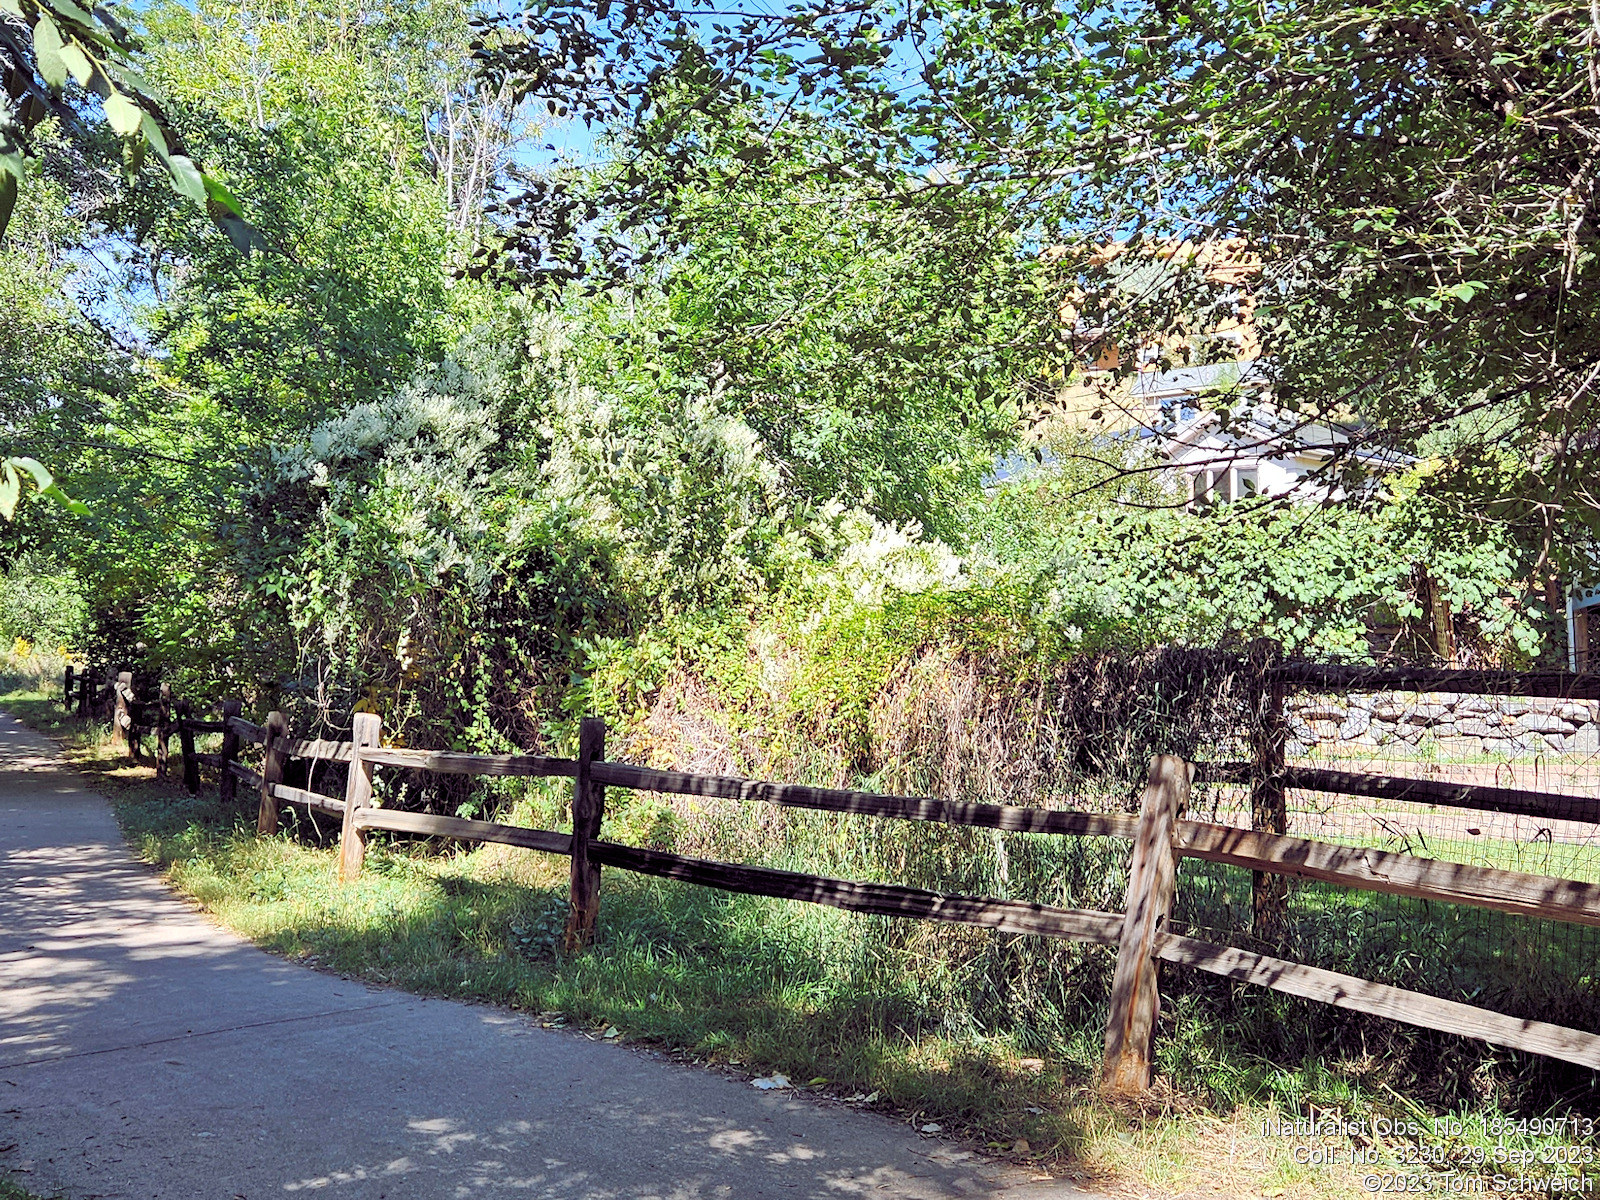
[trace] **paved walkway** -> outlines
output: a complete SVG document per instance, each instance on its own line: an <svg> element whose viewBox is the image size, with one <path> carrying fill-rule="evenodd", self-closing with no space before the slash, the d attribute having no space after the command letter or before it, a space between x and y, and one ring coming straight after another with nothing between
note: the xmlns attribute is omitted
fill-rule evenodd
<svg viewBox="0 0 1600 1200"><path fill-rule="evenodd" d="M515 1196L573 1200L727 1197L1044 1200L1088 1195L1061 1183L1036 1183L878 1116L816 1105L631 1050L540 1027L512 1012L383 990L298 967L261 952L191 909L129 855L106 802L78 787L47 741L0 715L0 1165L32 1190L71 1197L149 1197L158 1200L249 1200L306 1194L386 1200Z"/></svg>

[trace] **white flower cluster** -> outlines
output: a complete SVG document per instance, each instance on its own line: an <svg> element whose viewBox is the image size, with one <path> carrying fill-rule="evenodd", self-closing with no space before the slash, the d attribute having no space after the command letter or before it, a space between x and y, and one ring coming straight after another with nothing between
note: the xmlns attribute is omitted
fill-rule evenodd
<svg viewBox="0 0 1600 1200"><path fill-rule="evenodd" d="M415 380L380 400L356 404L315 425L298 445L274 448L271 455L278 479L284 483L310 482L313 486L328 487L342 464L382 454L389 459L447 461L460 470L476 466L498 438L494 412L485 403L475 376L449 360L434 371Z"/></svg>
<svg viewBox="0 0 1600 1200"><path fill-rule="evenodd" d="M964 587L968 581L964 561L940 540L924 538L921 526L914 521L902 526L888 525L859 509L844 511L834 508L838 515L838 532L845 544L822 581L845 593L858 606L878 606L893 593L910 594Z"/></svg>

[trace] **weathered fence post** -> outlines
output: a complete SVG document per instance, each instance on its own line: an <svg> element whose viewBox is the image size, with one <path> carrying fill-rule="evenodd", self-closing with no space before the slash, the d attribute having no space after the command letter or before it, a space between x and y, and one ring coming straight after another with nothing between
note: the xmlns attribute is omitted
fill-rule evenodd
<svg viewBox="0 0 1600 1200"><path fill-rule="evenodd" d="M224 729L219 762L219 801L224 804L230 804L235 801L237 781L231 770L231 766L237 759L240 746L240 737L231 724L231 719L239 717L242 712L242 701L228 700L223 703L222 714Z"/></svg>
<svg viewBox="0 0 1600 1200"><path fill-rule="evenodd" d="M279 803L273 788L283 780L283 756L280 743L288 738L288 719L282 712L274 711L268 714L264 727L265 738L264 745L265 754L261 774L260 803L258 814L258 835L265 836L277 833Z"/></svg>
<svg viewBox="0 0 1600 1200"><path fill-rule="evenodd" d="M574 783L572 818L573 825L568 917L564 936L564 950L571 954L593 942L598 912L600 877L600 865L589 860L589 842L599 835L604 810L604 787L591 780L592 763L605 757L605 724L603 718L583 718L580 725L577 772Z"/></svg>
<svg viewBox="0 0 1600 1200"><path fill-rule="evenodd" d="M1158 938L1164 935L1176 887L1175 822L1187 806L1193 768L1177 756L1161 755L1153 758L1143 795L1129 873L1127 904L1112 988L1105 1044L1106 1059L1102 1087L1107 1094L1125 1096L1141 1094L1150 1087L1154 1036L1159 1008L1156 950Z"/></svg>
<svg viewBox="0 0 1600 1200"><path fill-rule="evenodd" d="M157 710L155 760L156 778L165 778L168 772L169 750L168 744L171 733L171 684L164 682L159 687Z"/></svg>
<svg viewBox="0 0 1600 1200"><path fill-rule="evenodd" d="M112 735L113 745L118 745L132 757L137 759L136 742L134 736L131 703L133 691L133 677L130 671L117 673L113 687Z"/></svg>
<svg viewBox="0 0 1600 1200"><path fill-rule="evenodd" d="M177 704L178 730L182 759L184 788L192 795L198 794L200 784L199 765L195 756L194 739L194 732L190 723L192 719L192 706L189 700L182 700Z"/></svg>
<svg viewBox="0 0 1600 1200"><path fill-rule="evenodd" d="M374 764L360 755L362 748L379 746L381 737L381 719L375 713L356 713L353 720L352 743L352 756L347 777L340 841L339 877L341 882L352 882L361 874L365 848L365 831L358 826L356 819L359 810L370 806L373 790Z"/></svg>
<svg viewBox="0 0 1600 1200"><path fill-rule="evenodd" d="M1269 677L1270 670L1282 660L1282 647L1267 638L1252 643L1250 655L1252 682L1250 737L1252 757L1251 782L1252 829L1261 832L1281 834L1288 832L1285 785L1285 690L1281 681ZM1274 940L1281 935L1287 918L1288 877L1255 870L1252 874L1252 933L1261 940Z"/></svg>
<svg viewBox="0 0 1600 1200"><path fill-rule="evenodd" d="M75 671L73 665L69 663L65 666L64 679L64 708L70 713L74 702L74 679Z"/></svg>

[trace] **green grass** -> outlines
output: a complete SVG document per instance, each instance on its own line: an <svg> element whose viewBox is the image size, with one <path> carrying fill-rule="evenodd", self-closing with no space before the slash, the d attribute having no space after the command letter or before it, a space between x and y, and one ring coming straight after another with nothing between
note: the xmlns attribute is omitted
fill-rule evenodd
<svg viewBox="0 0 1600 1200"><path fill-rule="evenodd" d="M46 1200L46 1198L30 1190L9 1174L0 1171L0 1200ZM61 1200L60 1194L54 1194L48 1200Z"/></svg>
<svg viewBox="0 0 1600 1200"><path fill-rule="evenodd" d="M29 1190L7 1175L0 1175L0 1200L45 1200L47 1199ZM60 1197L52 1197L51 1200L60 1200Z"/></svg>
<svg viewBox="0 0 1600 1200"><path fill-rule="evenodd" d="M224 811L209 787L196 800L109 755L102 731L79 723L38 690L14 689L0 704L61 740L68 757L109 796L136 850L226 923L271 951L311 965L426 994L502 1003L584 1036L617 1038L756 1073L782 1071L800 1085L919 1123L937 1120L948 1132L1051 1170L1158 1191L1358 1195L1356 1172L1293 1164L1288 1143L1259 1134L1265 1114L1335 1107L1354 1113L1537 1111L1591 1105L1576 1071L1194 974L1168 972L1158 1046L1161 1085L1144 1111L1112 1110L1095 1095L1110 951L727 894L607 870L597 946L576 957L556 953L565 914L565 861L503 847L440 851L435 845L374 842L363 879L345 888L335 882L331 823L305 820L268 840L253 835L253 805ZM939 863L935 838L851 847L837 824L795 825L786 861L816 854L845 855L866 876L905 869L926 878L973 858L978 841ZM1014 872L1054 870L1056 894L1088 901L1107 871L1095 841L1008 840ZM656 814L617 798L616 817L628 837L664 836ZM1306 917L1335 932L1351 913L1303 892ZM1219 877L1218 887L1240 894L1241 879Z"/></svg>
<svg viewBox="0 0 1600 1200"><path fill-rule="evenodd" d="M1452 747L1448 753L1438 740L1425 735L1417 744L1398 739L1380 743L1338 743L1327 741L1316 743L1304 756L1306 760L1318 764L1326 762L1344 762L1369 763L1378 759L1402 768L1425 764L1496 766L1512 765L1527 766L1543 762L1562 761L1562 753L1548 750L1490 753L1481 751L1468 753Z"/></svg>

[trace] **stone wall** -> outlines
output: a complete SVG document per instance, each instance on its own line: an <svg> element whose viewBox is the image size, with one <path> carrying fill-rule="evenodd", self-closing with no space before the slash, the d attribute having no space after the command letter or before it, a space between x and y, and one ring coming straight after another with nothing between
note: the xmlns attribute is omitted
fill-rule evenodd
<svg viewBox="0 0 1600 1200"><path fill-rule="evenodd" d="M1390 693L1331 696L1290 695L1286 701L1290 755L1302 753L1312 745L1344 744L1383 747L1392 753L1415 753L1426 745L1444 756L1488 754L1497 756L1562 755L1581 757L1600 754L1600 702L1445 693Z"/></svg>

